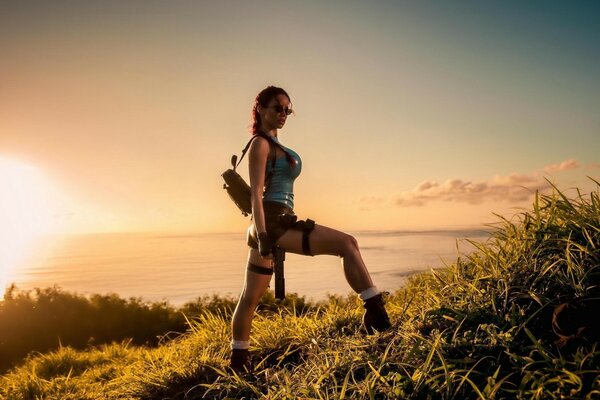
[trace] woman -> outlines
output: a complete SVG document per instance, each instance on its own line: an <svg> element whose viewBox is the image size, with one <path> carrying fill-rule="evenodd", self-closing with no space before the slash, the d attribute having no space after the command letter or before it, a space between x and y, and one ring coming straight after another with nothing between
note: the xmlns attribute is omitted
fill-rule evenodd
<svg viewBox="0 0 600 400"><path fill-rule="evenodd" d="M253 315L260 299L269 286L273 270L273 256L271 250L275 244L287 252L314 256L322 254L341 256L346 279L351 287L364 302L365 312L362 319L364 328L370 335L374 330L383 331L391 326L380 291L375 287L363 261L355 238L347 234L307 220L289 224L289 218L280 218L280 214L294 215L293 181L301 172L301 160L297 153L283 145L279 146L278 130L283 128L288 115L292 113L290 96L281 88L270 86L258 93L253 109L253 135L259 135L252 142L249 149L249 168L253 222L248 230L247 241L250 246L244 286L232 319L231 368L237 371L252 368L249 357L249 339ZM260 136L259 131L269 136L274 143Z"/></svg>

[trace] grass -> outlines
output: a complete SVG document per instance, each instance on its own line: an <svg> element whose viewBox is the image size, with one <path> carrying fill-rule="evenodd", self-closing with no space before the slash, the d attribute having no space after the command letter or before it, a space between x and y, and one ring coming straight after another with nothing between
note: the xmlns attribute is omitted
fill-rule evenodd
<svg viewBox="0 0 600 400"><path fill-rule="evenodd" d="M0 396L12 399L191 399L213 398L326 399L591 399L600 397L600 349L593 319L598 313L600 273L600 198L598 190L569 199L557 187L551 195L537 194L532 208L514 216L511 220L499 216L499 222L493 225L490 239L482 243L473 242L477 250L469 255L460 255L452 265L411 277L407 285L386 296L386 306L395 327L390 331L366 337L360 333L361 303L357 296L334 297L314 309L299 314L288 308L263 310L255 315L251 339L251 352L257 370L252 374L232 374L227 370L230 335L230 313L206 310L190 320L188 331L153 348L131 346L128 341L77 351L67 346L50 353L31 355L19 366L0 377Z"/></svg>
<svg viewBox="0 0 600 400"><path fill-rule="evenodd" d="M189 328L188 319L206 312L219 312L231 315L237 303L237 299L231 296L202 296L177 308L172 307L166 302L146 302L139 298L124 299L115 294L87 296L63 291L58 287L29 290L20 290L13 284L5 291L4 300L0 301L0 369L0 375L23 360L25 356L33 351L48 352L56 349L60 345L69 346L76 350L128 339L132 345L157 346L167 337L177 336ZM282 302L277 301L270 291L262 299L258 312L264 312L288 308L299 316L318 306L292 293Z"/></svg>

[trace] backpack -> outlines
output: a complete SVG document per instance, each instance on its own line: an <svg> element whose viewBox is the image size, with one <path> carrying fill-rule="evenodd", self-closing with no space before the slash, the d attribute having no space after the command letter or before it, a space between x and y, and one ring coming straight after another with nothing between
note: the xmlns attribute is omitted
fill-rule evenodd
<svg viewBox="0 0 600 400"><path fill-rule="evenodd" d="M261 131L258 131L258 133L252 137L242 151L242 155L238 161L235 153L231 158L232 168L226 170L222 175L224 182L223 187L233 202L240 210L245 217L252 213L251 200L251 188L246 182L236 171L236 169L241 162L249 148L251 143L256 137L260 136L268 140L271 148L274 145L280 147L285 153L287 157L291 157L285 148ZM266 179L267 183L266 187L268 188L275 164L276 158L276 153L272 160L272 169L267 178Z"/></svg>

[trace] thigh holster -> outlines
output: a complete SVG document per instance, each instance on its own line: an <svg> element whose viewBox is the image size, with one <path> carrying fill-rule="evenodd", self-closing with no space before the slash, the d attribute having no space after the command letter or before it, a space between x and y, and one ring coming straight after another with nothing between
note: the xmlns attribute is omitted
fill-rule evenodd
<svg viewBox="0 0 600 400"><path fill-rule="evenodd" d="M315 223L316 222L310 219L306 219L306 221L303 220L296 222L296 229L302 230L302 244L303 254L313 256L310 248L309 237L310 233L314 230Z"/></svg>
<svg viewBox="0 0 600 400"><path fill-rule="evenodd" d="M279 217L279 221L284 227L302 231L302 250L303 254L313 256L310 248L309 235L314 229L315 225L315 221L309 219L297 221L297 215L291 214L281 214ZM254 225L251 225L247 231L246 239L248 246L258 250L258 242Z"/></svg>
<svg viewBox="0 0 600 400"><path fill-rule="evenodd" d="M310 219L302 220L297 221L297 216L293 214L281 214L279 217L281 222L285 227L293 229L302 231L302 248L303 254L313 256L310 247L309 237L310 233L314 230L315 223L316 222Z"/></svg>
<svg viewBox="0 0 600 400"><path fill-rule="evenodd" d="M264 267L248 262L247 267L248 270L259 274L266 275L270 276L273 275L273 269L271 268Z"/></svg>

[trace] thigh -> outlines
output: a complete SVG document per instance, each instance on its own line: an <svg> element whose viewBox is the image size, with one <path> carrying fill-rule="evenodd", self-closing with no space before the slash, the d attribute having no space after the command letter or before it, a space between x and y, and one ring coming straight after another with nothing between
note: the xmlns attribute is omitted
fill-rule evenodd
<svg viewBox="0 0 600 400"><path fill-rule="evenodd" d="M348 240L352 240L351 236L341 231L337 230L321 225L315 224L314 229L309 235L309 242L311 251L313 255L335 255L340 256L344 251L344 246ZM289 229L278 239L277 244L286 251L299 254L303 254L302 247L302 231L293 229Z"/></svg>
<svg viewBox="0 0 600 400"><path fill-rule="evenodd" d="M242 298L249 303L255 306L263 295L269 286L272 276L260 274L246 269L245 274L245 281L242 294ZM266 260L261 257L258 250L250 249L248 256L248 261L254 264L267 268L272 268L271 260ZM256 259L263 259L261 261Z"/></svg>
<svg viewBox="0 0 600 400"><path fill-rule="evenodd" d="M263 258L260 254L259 250L258 249L250 248L249 251L247 261L251 263L262 267L271 268L273 267L273 257L271 252L268 257Z"/></svg>

